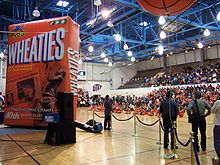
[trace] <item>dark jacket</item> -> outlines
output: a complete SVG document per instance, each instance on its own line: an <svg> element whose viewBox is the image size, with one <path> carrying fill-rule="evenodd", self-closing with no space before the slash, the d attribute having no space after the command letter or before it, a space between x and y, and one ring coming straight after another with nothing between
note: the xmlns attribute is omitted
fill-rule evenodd
<svg viewBox="0 0 220 165"><path fill-rule="evenodd" d="M112 110L112 104L110 98L109 100L105 100L104 105L105 111L105 115L107 116L108 114L109 116Z"/></svg>
<svg viewBox="0 0 220 165"><path fill-rule="evenodd" d="M166 99L168 100L163 101L160 106L160 113L162 114L162 118L165 118L169 120L171 116L172 121L175 121L179 112L179 107L177 103L170 99ZM169 108L170 106L170 110Z"/></svg>

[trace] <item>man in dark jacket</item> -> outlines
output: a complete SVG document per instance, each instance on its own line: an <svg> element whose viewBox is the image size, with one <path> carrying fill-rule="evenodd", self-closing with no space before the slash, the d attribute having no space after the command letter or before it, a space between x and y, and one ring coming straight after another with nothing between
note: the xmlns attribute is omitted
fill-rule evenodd
<svg viewBox="0 0 220 165"><path fill-rule="evenodd" d="M176 121L178 113L179 113L179 107L177 103L172 100L171 99L171 91L168 91L166 95L166 100L163 101L160 106L160 113L162 114L163 124L165 130L164 131L164 148L167 149L168 149L169 141L169 136L168 138L169 131L171 134L171 149L174 149L174 135L173 126L173 122ZM175 147L177 148L176 145Z"/></svg>
<svg viewBox="0 0 220 165"><path fill-rule="evenodd" d="M104 104L105 112L104 126L104 130L109 129L107 130L111 130L111 117L112 107L112 103L110 99L109 95L106 95Z"/></svg>
<svg viewBox="0 0 220 165"><path fill-rule="evenodd" d="M189 116L192 112L193 114L197 111L198 114L199 112L199 116L198 119L197 119L191 123L192 125L192 130L194 134L193 134L197 150L198 151L199 151L198 138L198 128L199 128L201 136L201 145L202 151L206 151L206 118L211 112L211 106L205 101L200 99L201 97L201 93L197 91L194 95L195 95L195 99L190 102L187 108L187 112Z"/></svg>

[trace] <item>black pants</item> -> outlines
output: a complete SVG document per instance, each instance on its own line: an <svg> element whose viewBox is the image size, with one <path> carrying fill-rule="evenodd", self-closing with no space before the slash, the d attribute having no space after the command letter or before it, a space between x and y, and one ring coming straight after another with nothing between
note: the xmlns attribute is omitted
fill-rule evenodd
<svg viewBox="0 0 220 165"><path fill-rule="evenodd" d="M163 118L164 133L164 148L168 148L169 142L169 132L171 136L171 148L174 148L174 131L172 129L172 124L170 120L166 118Z"/></svg>
<svg viewBox="0 0 220 165"><path fill-rule="evenodd" d="M197 122L193 122L192 125L192 130L194 134L194 140L197 147L197 150L199 150L198 139L198 128L199 128L201 136L201 143L200 143L202 150L206 150L206 122L205 117L200 117L200 118Z"/></svg>
<svg viewBox="0 0 220 165"><path fill-rule="evenodd" d="M220 159L220 126L219 125L215 125L214 128L213 132L214 130L214 144L215 150L217 154L219 161Z"/></svg>
<svg viewBox="0 0 220 165"><path fill-rule="evenodd" d="M106 129L110 130L111 128L111 115L109 114L110 115L105 115L104 124L104 129Z"/></svg>

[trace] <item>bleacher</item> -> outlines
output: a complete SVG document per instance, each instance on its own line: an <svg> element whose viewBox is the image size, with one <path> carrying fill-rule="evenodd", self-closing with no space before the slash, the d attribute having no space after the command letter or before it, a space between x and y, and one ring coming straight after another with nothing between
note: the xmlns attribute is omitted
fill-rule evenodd
<svg viewBox="0 0 220 165"><path fill-rule="evenodd" d="M148 87L150 83L154 84L154 80L156 79L158 80L161 76L166 75L174 75L191 71L193 71L199 68L200 67L208 66L210 64L215 64L216 62L216 60L208 60L203 63L199 62L198 62L183 64L165 68L159 68L155 69L138 71L136 75L132 78L125 84L119 87L119 89L135 88L144 87Z"/></svg>

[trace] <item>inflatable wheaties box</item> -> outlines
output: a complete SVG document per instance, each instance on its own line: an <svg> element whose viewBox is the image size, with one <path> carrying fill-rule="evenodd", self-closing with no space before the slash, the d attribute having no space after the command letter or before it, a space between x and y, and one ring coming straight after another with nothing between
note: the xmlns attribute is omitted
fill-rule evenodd
<svg viewBox="0 0 220 165"><path fill-rule="evenodd" d="M13 25L9 26L8 45L8 59L6 81L6 105L4 119L4 123L8 125L33 126L45 126L48 121L55 121L60 119L57 115L59 111L57 99L57 92L76 92L77 81L76 76L78 68L78 58L79 36L79 25L73 21L70 17L60 17L56 18L43 20Z"/></svg>

